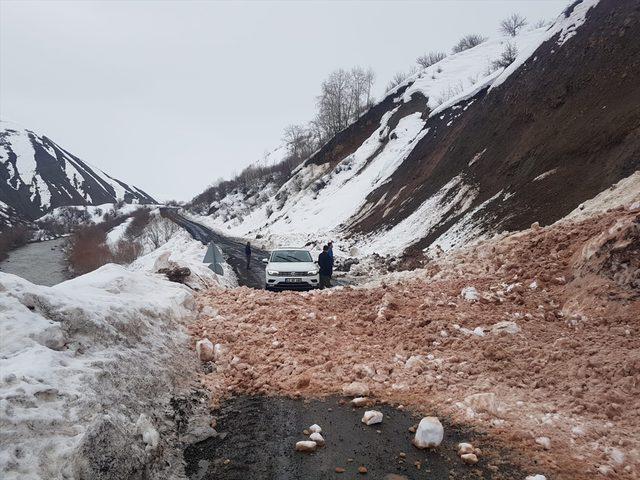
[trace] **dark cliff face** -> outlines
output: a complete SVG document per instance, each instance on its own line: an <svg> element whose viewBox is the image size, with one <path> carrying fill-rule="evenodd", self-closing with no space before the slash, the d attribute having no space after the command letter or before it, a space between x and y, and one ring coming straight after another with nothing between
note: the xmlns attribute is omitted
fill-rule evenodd
<svg viewBox="0 0 640 480"><path fill-rule="evenodd" d="M34 220L56 207L71 205L97 205L107 203L114 203L120 200L130 203L157 203L152 197L143 191L111 177L98 169L92 167L59 146L50 139L6 122L1 122L0 139L0 201L22 218Z"/></svg>
<svg viewBox="0 0 640 480"><path fill-rule="evenodd" d="M584 202L640 168L640 2L604 0L587 13L587 22L559 49L555 37L543 43L532 56L501 85L488 93L486 89L428 121L429 134L420 140L408 157L393 174L390 181L371 193L367 200L376 206L350 225L350 232L366 233L391 227L412 213L426 200L457 176L478 192L467 213L486 202L470 219L484 231L516 230L526 228L536 221L546 224L556 221ZM463 217L454 208L450 215L442 219L415 247L425 248ZM442 201L447 201L457 193L455 187ZM379 202L385 196L393 200Z"/></svg>

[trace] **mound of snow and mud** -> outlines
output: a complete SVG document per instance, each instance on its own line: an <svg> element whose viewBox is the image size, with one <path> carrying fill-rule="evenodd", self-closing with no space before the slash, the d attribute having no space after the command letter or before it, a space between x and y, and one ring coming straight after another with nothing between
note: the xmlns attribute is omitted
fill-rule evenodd
<svg viewBox="0 0 640 480"><path fill-rule="evenodd" d="M14 275L0 274L0 338L2 354L0 361L0 434L3 447L0 456L0 475L6 479L39 478L93 478L97 479L180 478L183 474L177 433L185 430L182 405L201 404L202 398L193 399L190 381L197 366L187 347L188 338L183 325L191 318L194 299L188 287L164 280L159 276L129 271L117 265L107 265L95 271L52 287L37 286Z"/></svg>
<svg viewBox="0 0 640 480"><path fill-rule="evenodd" d="M640 212L636 204L587 217L505 235L441 255L421 270L392 274L364 287L340 287L327 291L274 294L242 288L198 295L199 319L190 329L193 343L204 337L217 345L213 371L202 378L217 402L232 393L319 397L337 395L352 381L364 383L374 401L401 404L423 414L435 414L470 424L509 445L514 460L531 473L546 473L548 478L572 480L606 473L610 478L632 479L640 473L640 382L640 273Z"/></svg>

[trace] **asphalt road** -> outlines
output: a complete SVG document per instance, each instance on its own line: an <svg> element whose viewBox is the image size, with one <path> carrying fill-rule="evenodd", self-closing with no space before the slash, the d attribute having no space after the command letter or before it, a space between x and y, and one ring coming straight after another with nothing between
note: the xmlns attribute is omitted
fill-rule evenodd
<svg viewBox="0 0 640 480"><path fill-rule="evenodd" d="M385 415L381 424L365 426L361 421L365 408L359 409L340 404L340 398L332 397L320 400L306 400L277 397L255 397L239 396L226 400L214 414L217 420L216 435L185 448L186 475L192 480L296 480L353 479L360 478L370 480L490 480L523 479L526 474L509 464L504 451L481 434L460 425L452 425L443 418L445 437L442 445L436 449L419 450L411 445L413 435L408 428L418 423L421 417L380 403L374 407ZM293 447L297 441L309 439L302 431L315 423L321 426L326 445L313 454L296 452ZM458 442L470 442L482 449L479 463L473 466L465 465L456 453ZM358 473L359 466L365 466L368 471L366 476ZM344 468L344 473L336 473L336 467ZM491 469L488 464L498 465Z"/></svg>
<svg viewBox="0 0 640 480"><path fill-rule="evenodd" d="M254 288L263 289L265 285L265 269L262 259L268 257L269 253L265 251L252 246L252 254L249 268L247 269L245 251L245 242L241 240L224 236L219 234L205 226L184 217L174 210L170 209L161 209L161 213L185 229L196 239L207 245L212 241L219 247L225 257L226 262L228 263L237 275L239 285L246 286Z"/></svg>

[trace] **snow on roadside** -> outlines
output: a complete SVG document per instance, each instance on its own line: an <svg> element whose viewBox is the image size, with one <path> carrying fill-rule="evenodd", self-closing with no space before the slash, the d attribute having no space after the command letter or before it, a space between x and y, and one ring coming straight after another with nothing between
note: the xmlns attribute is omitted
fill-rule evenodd
<svg viewBox="0 0 640 480"><path fill-rule="evenodd" d="M190 288L141 272L134 272L117 265L109 264L93 272L52 287L37 286L17 276L0 273L0 342L2 353L0 360L0 427L3 449L0 455L0 475L6 479L31 478L95 478L101 458L110 457L110 469L127 478L148 468L150 459L141 438L136 437L134 423L142 413L158 411L179 380L186 377L191 367L183 323L192 316L193 298ZM109 440L99 445L93 445L106 435ZM125 444L126 451L109 451Z"/></svg>
<svg viewBox="0 0 640 480"><path fill-rule="evenodd" d="M106 242L109 247L113 247L117 245L119 241L123 239L127 229L133 220L133 217L129 217L123 222L118 225L112 229L107 233Z"/></svg>
<svg viewBox="0 0 640 480"><path fill-rule="evenodd" d="M203 261L208 247L193 238L185 230L180 229L167 243L135 260L128 268L133 271L155 273L159 269L179 266L191 269L191 276L187 278L187 285L195 289L216 287L229 288L236 287L238 283L235 273L227 263L222 263L224 275L220 276L214 273Z"/></svg>

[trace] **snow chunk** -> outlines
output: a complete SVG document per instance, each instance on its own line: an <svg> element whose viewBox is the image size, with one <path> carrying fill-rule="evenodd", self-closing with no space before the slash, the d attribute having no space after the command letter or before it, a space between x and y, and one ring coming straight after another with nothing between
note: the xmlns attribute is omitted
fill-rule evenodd
<svg viewBox="0 0 640 480"><path fill-rule="evenodd" d="M315 442L318 446L322 446L325 445L325 441L322 435L318 432L313 432L309 437L311 441Z"/></svg>
<svg viewBox="0 0 640 480"><path fill-rule="evenodd" d="M413 443L417 448L431 448L439 446L443 440L444 432L443 426L437 417L424 417L420 422L416 431Z"/></svg>
<svg viewBox="0 0 640 480"><path fill-rule="evenodd" d="M310 432L315 433L320 433L322 432L322 428L318 425L316 424L312 424L308 429Z"/></svg>
<svg viewBox="0 0 640 480"><path fill-rule="evenodd" d="M196 342L196 350L198 357L202 362L206 362L210 361L214 359L214 347L211 341L207 339L203 339Z"/></svg>
<svg viewBox="0 0 640 480"><path fill-rule="evenodd" d="M361 382L355 382L355 381L347 385L343 386L342 391L345 396L358 397L363 397L368 396L370 392L369 387L365 384Z"/></svg>
<svg viewBox="0 0 640 480"><path fill-rule="evenodd" d="M144 442L147 446L144 448L147 450L155 450L158 446L160 440L160 436L158 432L152 424L148 416L145 413L141 414L136 422L136 433L142 436Z"/></svg>
<svg viewBox="0 0 640 480"><path fill-rule="evenodd" d="M473 302L478 301L480 297L478 292L476 288L471 286L467 286L469 287L464 287L461 291L461 295L463 299L469 302Z"/></svg>
<svg viewBox="0 0 640 480"><path fill-rule="evenodd" d="M381 423L383 420L383 413L375 410L371 410L365 412L361 420L361 422L367 425L371 425Z"/></svg>

